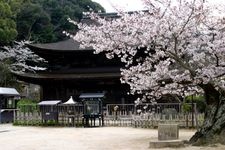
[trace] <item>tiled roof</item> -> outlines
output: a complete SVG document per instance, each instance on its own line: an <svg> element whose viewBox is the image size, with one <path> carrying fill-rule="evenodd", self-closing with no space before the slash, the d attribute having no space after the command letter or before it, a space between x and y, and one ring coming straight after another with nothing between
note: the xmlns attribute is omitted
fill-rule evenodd
<svg viewBox="0 0 225 150"><path fill-rule="evenodd" d="M84 48L80 48L80 43L76 41L73 40L73 39L69 39L67 40L54 43L37 44L28 44L28 47L32 49L36 49L43 50L47 50L62 51L70 51L85 50L93 50L93 48L89 47Z"/></svg>

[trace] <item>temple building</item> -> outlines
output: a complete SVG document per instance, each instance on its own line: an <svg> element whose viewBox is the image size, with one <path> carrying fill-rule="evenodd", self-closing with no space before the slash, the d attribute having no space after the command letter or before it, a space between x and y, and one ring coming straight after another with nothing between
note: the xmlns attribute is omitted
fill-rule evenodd
<svg viewBox="0 0 225 150"><path fill-rule="evenodd" d="M92 48L87 48L81 49L79 43L70 39L68 40L55 43L39 44L29 44L28 47L35 53L47 61L47 69L44 71L40 71L35 73L31 73L17 74L18 79L30 83L40 85L41 89L40 100L61 100L64 102L68 100L72 96L77 101L80 94L83 93L105 93L105 100L102 104L133 103L135 98L126 94L129 90L129 86L125 84L121 84L120 79L120 68L124 66L119 59L107 59L103 53L98 54L94 54Z"/></svg>
<svg viewBox="0 0 225 150"><path fill-rule="evenodd" d="M120 69L124 66L118 58L112 59L107 59L104 53L96 54L92 53L94 52L93 48L88 47L84 48L80 48L80 43L70 39L66 40L55 43L37 44L31 44L27 45L33 52L46 60L47 62L46 70L33 73L17 74L18 79L30 83L40 85L41 89L40 100L62 100L63 103L68 100L72 96L77 102L79 99L79 95L83 93L105 93L105 100L103 101L103 105L108 104L118 104L134 103L135 97L127 94L129 91L129 86L126 84L121 84L120 79ZM118 18L117 13L103 13L99 16L110 18ZM95 24L95 22L89 18L91 17L84 16L81 22L88 24Z"/></svg>

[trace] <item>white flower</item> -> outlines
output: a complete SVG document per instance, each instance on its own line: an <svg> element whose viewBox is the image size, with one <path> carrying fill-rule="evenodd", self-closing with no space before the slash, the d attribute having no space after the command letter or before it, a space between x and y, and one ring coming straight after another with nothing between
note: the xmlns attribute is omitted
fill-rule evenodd
<svg viewBox="0 0 225 150"><path fill-rule="evenodd" d="M166 93L183 95L188 93L199 92L203 91L199 89L198 84L206 84L212 81L216 86L224 88L224 80L225 68L224 64L225 58L225 27L224 20L221 16L215 15L215 11L220 9L224 15L225 11L219 6L215 7L207 2L203 3L203 0L189 0L176 2L169 0L143 0L148 11L130 14L123 12L119 13L119 18L112 19L102 18L95 13L90 13L90 17L100 23L96 25L88 25L71 21L80 28L79 32L75 35L70 35L75 40L82 43L82 46L94 48L96 54L103 52L110 59L118 56L125 65L121 72L121 82L129 84L131 91L128 93L135 94L143 94L148 93L141 99L136 99L135 104L139 104L144 100L148 99L153 100L159 98Z"/></svg>

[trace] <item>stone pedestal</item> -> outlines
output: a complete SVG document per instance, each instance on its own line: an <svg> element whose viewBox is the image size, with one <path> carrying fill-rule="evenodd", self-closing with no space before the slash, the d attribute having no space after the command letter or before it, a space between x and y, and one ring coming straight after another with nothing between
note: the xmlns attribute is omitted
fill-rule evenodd
<svg viewBox="0 0 225 150"><path fill-rule="evenodd" d="M158 140L177 140L179 137L179 125L177 124L159 124L158 127Z"/></svg>
<svg viewBox="0 0 225 150"><path fill-rule="evenodd" d="M177 124L159 124L158 127L158 140L151 141L150 144L150 148L156 148L173 147L182 147L184 146L184 142L180 140L178 140L179 136L179 125Z"/></svg>
<svg viewBox="0 0 225 150"><path fill-rule="evenodd" d="M184 141L180 140L168 140L160 141L156 140L154 141L150 141L150 148L162 148L171 147L175 148L184 147Z"/></svg>

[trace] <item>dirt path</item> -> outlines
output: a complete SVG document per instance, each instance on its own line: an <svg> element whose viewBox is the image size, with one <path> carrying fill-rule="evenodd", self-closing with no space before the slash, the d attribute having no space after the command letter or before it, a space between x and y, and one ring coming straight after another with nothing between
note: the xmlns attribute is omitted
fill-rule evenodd
<svg viewBox="0 0 225 150"><path fill-rule="evenodd" d="M157 138L157 130L149 129L123 128L115 127L91 128L64 128L30 127L17 127L10 125L0 125L0 150L149 150L149 141ZM189 149L198 150L225 150L225 146L217 145L218 146L206 147L194 147L190 146L183 148L179 148L179 150L191 150ZM180 139L189 139L193 135L195 131L191 130L180 130ZM172 150L173 149L165 148L168 150Z"/></svg>

